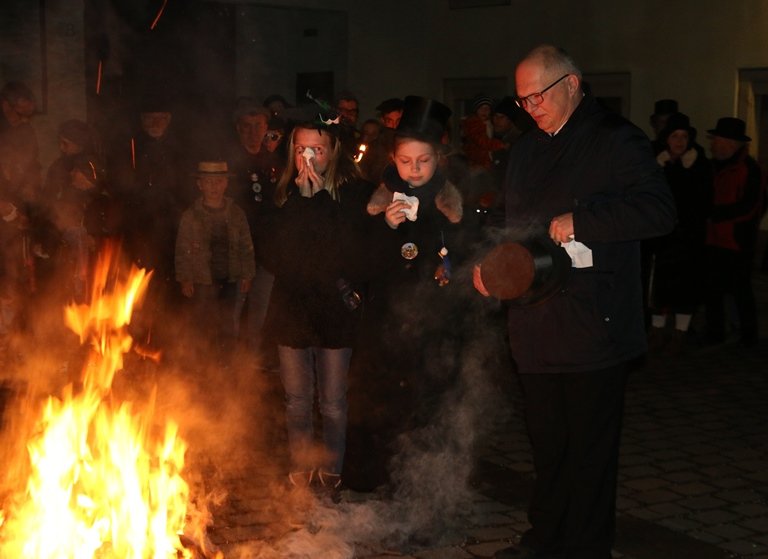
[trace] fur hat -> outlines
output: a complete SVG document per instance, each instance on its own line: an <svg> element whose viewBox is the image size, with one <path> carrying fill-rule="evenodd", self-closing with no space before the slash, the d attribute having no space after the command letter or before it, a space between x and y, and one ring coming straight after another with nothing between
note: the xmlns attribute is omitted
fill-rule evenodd
<svg viewBox="0 0 768 559"><path fill-rule="evenodd" d="M751 138L745 134L746 124L743 120L733 117L723 117L718 120L715 129L706 130L708 134L742 142L750 142Z"/></svg>
<svg viewBox="0 0 768 559"><path fill-rule="evenodd" d="M417 96L407 96L404 101L403 113L399 124L396 130L396 135L400 137L408 137L423 141L440 144L447 128L449 119L452 113L448 107L435 100Z"/></svg>

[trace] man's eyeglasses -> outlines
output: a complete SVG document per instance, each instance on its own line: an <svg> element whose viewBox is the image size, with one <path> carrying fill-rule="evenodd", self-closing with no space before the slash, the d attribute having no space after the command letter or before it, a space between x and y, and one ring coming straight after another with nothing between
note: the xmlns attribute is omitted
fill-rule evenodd
<svg viewBox="0 0 768 559"><path fill-rule="evenodd" d="M282 134L273 132L268 132L265 136L268 140L272 141L276 141L282 138Z"/></svg>
<svg viewBox="0 0 768 559"><path fill-rule="evenodd" d="M571 74L567 73L560 77L554 82L539 92L530 94L530 95L520 98L516 98L515 101L518 107L525 109L530 105L533 106L539 106L543 101L543 94L563 80L565 78Z"/></svg>

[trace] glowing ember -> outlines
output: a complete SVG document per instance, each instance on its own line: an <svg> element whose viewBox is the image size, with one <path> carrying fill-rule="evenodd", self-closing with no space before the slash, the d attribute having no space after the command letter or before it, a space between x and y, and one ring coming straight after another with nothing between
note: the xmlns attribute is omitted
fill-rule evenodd
<svg viewBox="0 0 768 559"><path fill-rule="evenodd" d="M115 401L111 388L113 377L122 367L123 355L132 348L132 340L126 331L134 305L144 294L151 275L133 266L127 278L120 278L116 248L111 247L99 257L89 305L72 305L66 309L66 323L91 349L83 374L81 389L69 385L59 398L49 397L41 410L31 438L27 441L29 477L18 484L20 489L6 500L0 513L0 556L35 559L166 559L193 556L181 543L180 536L184 532L189 498L189 486L181 476L186 448L172 422L158 429L153 420L155 393L140 410L135 403Z"/></svg>
<svg viewBox="0 0 768 559"><path fill-rule="evenodd" d="M96 95L99 95L100 93L102 77L102 72L103 64L102 60L99 60L98 65L97 72L96 91Z"/></svg>
<svg viewBox="0 0 768 559"><path fill-rule="evenodd" d="M154 30L159 20L162 15L167 3L167 0L163 0L162 6L161 7L150 27L150 30Z"/></svg>

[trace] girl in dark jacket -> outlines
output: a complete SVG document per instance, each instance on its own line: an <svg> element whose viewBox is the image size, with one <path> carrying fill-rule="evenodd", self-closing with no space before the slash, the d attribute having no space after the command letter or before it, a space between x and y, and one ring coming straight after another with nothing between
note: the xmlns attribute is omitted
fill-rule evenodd
<svg viewBox="0 0 768 559"><path fill-rule="evenodd" d="M333 125L306 123L295 126L288 143L289 161L275 193L278 210L272 230L274 250L265 257L275 276L265 328L274 338L278 346L281 379L286 393L286 418L291 458L290 483L299 486L309 486L316 477L319 484L329 489L339 488L345 450L347 415L347 377L353 342L360 312L360 299L355 289L364 275L363 268L365 229L369 218L364 208L374 186L362 180L355 164L343 151ZM315 378L317 382L322 429L322 445L313 443L313 407Z"/></svg>

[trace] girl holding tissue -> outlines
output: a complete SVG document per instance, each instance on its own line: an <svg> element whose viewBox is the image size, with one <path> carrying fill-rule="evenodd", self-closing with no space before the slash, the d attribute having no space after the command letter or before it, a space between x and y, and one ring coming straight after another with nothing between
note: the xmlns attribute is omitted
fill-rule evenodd
<svg viewBox="0 0 768 559"><path fill-rule="evenodd" d="M359 282L365 279L365 251L362 245L370 219L365 208L374 186L362 180L355 164L343 151L337 133L337 125L332 119L296 125L288 141L289 161L275 192L277 211L274 217L272 244L277 248L265 256L267 265L275 275L265 327L276 340L280 365L280 374L286 397L286 419L291 461L289 479L294 486L304 487L315 486L336 496L341 482L347 420L347 378L353 342L361 310ZM318 391L319 410L322 422L322 442L314 442L313 409L315 384Z"/></svg>
<svg viewBox="0 0 768 559"><path fill-rule="evenodd" d="M397 453L395 445L399 435L430 423L441 398L456 379L455 355L458 344L462 299L459 293L460 284L452 280L461 242L463 209L460 192L441 172L441 149L451 111L441 103L421 97L405 97L403 116L395 133L393 161L383 172L382 181L368 203L368 212L378 220L372 241L375 245L377 277L371 282L363 323L361 344L355 354L351 375L349 444L345 480L352 489L371 490L390 481L388 460Z"/></svg>

